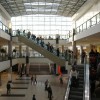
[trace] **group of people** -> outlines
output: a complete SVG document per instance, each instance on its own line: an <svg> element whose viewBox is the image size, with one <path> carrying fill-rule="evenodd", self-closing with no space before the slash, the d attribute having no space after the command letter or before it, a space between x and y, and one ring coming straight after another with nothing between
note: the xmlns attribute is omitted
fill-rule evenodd
<svg viewBox="0 0 100 100"><path fill-rule="evenodd" d="M75 61L73 65L72 64L71 75L71 87L78 87L79 83L79 77L78 79L79 73L77 69L77 65Z"/></svg>
<svg viewBox="0 0 100 100"><path fill-rule="evenodd" d="M100 53L98 52L96 51L98 50L94 50L92 48L89 54L89 58L90 72L90 86L91 96L95 96L94 95L97 97L100 97L99 95L100 91Z"/></svg>
<svg viewBox="0 0 100 100"><path fill-rule="evenodd" d="M31 79L31 85L36 84L37 84L37 78L35 73L34 77L32 74Z"/></svg>
<svg viewBox="0 0 100 100"><path fill-rule="evenodd" d="M37 42L38 45L39 43L42 47L46 47L48 51L51 51L49 52L53 53L54 49L53 45L48 42L49 43L45 44L42 38L43 37L36 37L33 33L32 35L30 31L26 34L25 30L23 30L23 35L27 37L29 39L31 39ZM58 57L59 57L60 51L58 47L56 50L55 50ZM21 33L19 29L17 31L18 36L19 34L20 36L20 32Z"/></svg>
<svg viewBox="0 0 100 100"><path fill-rule="evenodd" d="M46 80L45 83L45 91L49 92L48 93L48 96L49 100L52 100L52 89L50 85L48 80ZM31 82L32 86L33 84L37 84L36 74L34 77L32 74L31 78ZM35 94L33 94L32 100L36 100Z"/></svg>

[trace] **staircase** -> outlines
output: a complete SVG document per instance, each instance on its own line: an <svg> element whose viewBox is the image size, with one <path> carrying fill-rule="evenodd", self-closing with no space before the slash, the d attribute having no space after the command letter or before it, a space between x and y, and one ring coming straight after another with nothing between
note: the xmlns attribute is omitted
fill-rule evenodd
<svg viewBox="0 0 100 100"><path fill-rule="evenodd" d="M19 41L25 44L33 49L41 54L45 57L49 59L58 65L63 66L65 66L66 59L65 61L64 57L59 57L55 55L57 54L52 53L45 48L42 47L34 41L30 39L29 39L24 36L19 35L18 38Z"/></svg>
<svg viewBox="0 0 100 100"><path fill-rule="evenodd" d="M69 96L68 100L83 100L83 96L84 82L84 65L78 65L79 77L79 86L78 87L74 87L70 88Z"/></svg>

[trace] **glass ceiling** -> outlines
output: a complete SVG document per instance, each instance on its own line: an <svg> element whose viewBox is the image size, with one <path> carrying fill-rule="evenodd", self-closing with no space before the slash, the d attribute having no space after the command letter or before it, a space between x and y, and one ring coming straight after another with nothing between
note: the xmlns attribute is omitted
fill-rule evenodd
<svg viewBox="0 0 100 100"><path fill-rule="evenodd" d="M57 15L69 17L73 16L78 10L87 0L0 0L0 4L5 8L10 15L14 17L15 16L28 15L33 14L37 14L52 15Z"/></svg>

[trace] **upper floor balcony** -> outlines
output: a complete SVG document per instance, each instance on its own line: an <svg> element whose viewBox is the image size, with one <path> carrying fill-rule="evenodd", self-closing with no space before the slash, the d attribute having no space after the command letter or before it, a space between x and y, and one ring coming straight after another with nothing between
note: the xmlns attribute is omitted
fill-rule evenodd
<svg viewBox="0 0 100 100"><path fill-rule="evenodd" d="M74 41L77 41L78 44L91 44L89 43L93 44L96 44L100 42L100 38L99 40L100 34L99 35L100 31L100 13L97 14L85 22L81 25L79 27L75 28ZM68 43L72 42L73 38L73 33L72 32L67 35L69 36L67 40L68 40Z"/></svg>

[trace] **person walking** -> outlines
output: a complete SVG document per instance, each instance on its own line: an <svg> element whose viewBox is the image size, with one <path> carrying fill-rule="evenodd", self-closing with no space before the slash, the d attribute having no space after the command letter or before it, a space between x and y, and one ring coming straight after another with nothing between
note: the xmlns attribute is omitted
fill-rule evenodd
<svg viewBox="0 0 100 100"><path fill-rule="evenodd" d="M32 74L31 81L31 85L33 85L34 78Z"/></svg>
<svg viewBox="0 0 100 100"><path fill-rule="evenodd" d="M63 84L63 79L61 75L60 80L60 84Z"/></svg>
<svg viewBox="0 0 100 100"><path fill-rule="evenodd" d="M45 91L47 91L48 87L48 83L49 83L47 79L45 82Z"/></svg>
<svg viewBox="0 0 100 100"><path fill-rule="evenodd" d="M32 100L36 100L35 95L34 93L33 96Z"/></svg>
<svg viewBox="0 0 100 100"><path fill-rule="evenodd" d="M37 83L37 78L35 73L34 82L36 85Z"/></svg>
<svg viewBox="0 0 100 100"><path fill-rule="evenodd" d="M49 100L52 100L52 89L50 85L49 86L47 90L48 90L48 96Z"/></svg>
<svg viewBox="0 0 100 100"><path fill-rule="evenodd" d="M10 94L11 90L11 86L9 80L7 83L7 87L6 85L7 89L7 95Z"/></svg>

